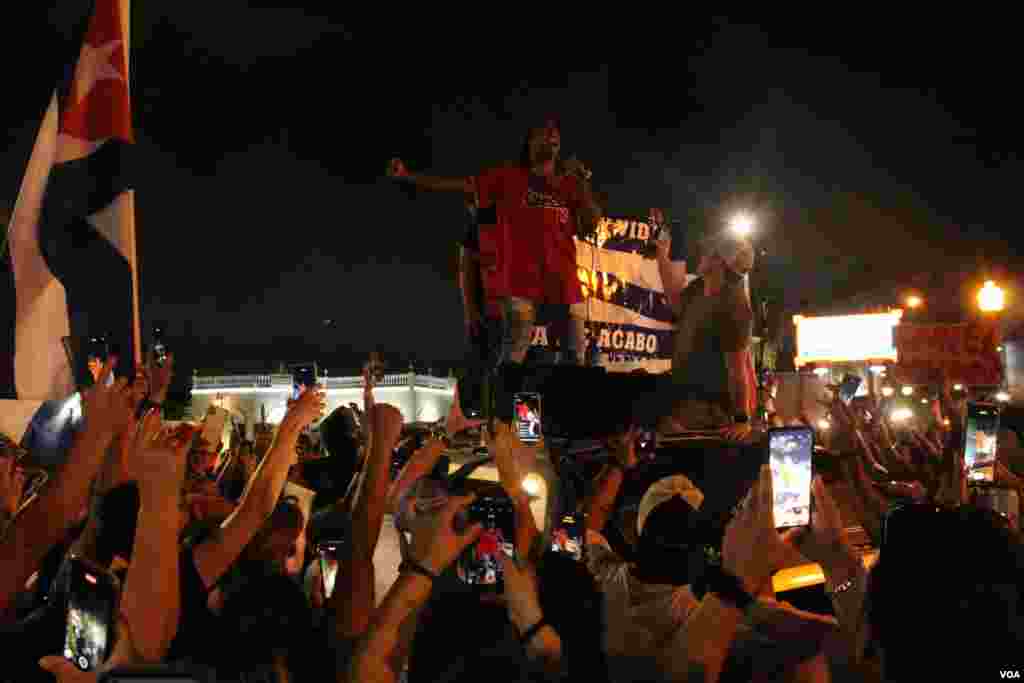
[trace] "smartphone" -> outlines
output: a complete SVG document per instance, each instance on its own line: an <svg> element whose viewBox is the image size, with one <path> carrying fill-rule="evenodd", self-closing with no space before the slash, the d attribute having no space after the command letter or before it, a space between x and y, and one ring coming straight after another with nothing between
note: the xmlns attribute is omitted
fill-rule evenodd
<svg viewBox="0 0 1024 683"><path fill-rule="evenodd" d="M105 337L99 336L94 336L87 339L86 350L87 366L89 370L90 376L94 382L98 379L99 373L103 364L108 361L110 354L110 346ZM106 383L108 387L114 384L115 378L113 371L109 376Z"/></svg>
<svg viewBox="0 0 1024 683"><path fill-rule="evenodd" d="M845 404L849 405L855 396L863 380L860 376L848 374L844 377L839 387L838 392L839 397Z"/></svg>
<svg viewBox="0 0 1024 683"><path fill-rule="evenodd" d="M637 452L638 459L649 461L654 459L657 445L656 438L656 429L648 427L644 427L638 430L638 437L636 446Z"/></svg>
<svg viewBox="0 0 1024 683"><path fill-rule="evenodd" d="M315 548L319 564L322 590L325 600L330 598L333 593L338 570L338 557L345 541L338 539L320 541Z"/></svg>
<svg viewBox="0 0 1024 683"><path fill-rule="evenodd" d="M999 406L991 404L968 402L964 438L965 463L968 473L968 483L990 484L994 482L1000 414Z"/></svg>
<svg viewBox="0 0 1024 683"><path fill-rule="evenodd" d="M80 558L74 557L69 560L69 571L67 577L67 602L66 623L63 652L65 658L72 662L82 671L96 671L106 660L112 642L115 608L118 592L118 581L113 575Z"/></svg>
<svg viewBox="0 0 1024 683"><path fill-rule="evenodd" d="M485 528L480 538L466 549L456 563L457 575L464 583L476 586L482 589L503 592L504 586L503 572L499 559L499 553L503 553L508 557L514 557L515 518L512 501L506 497L492 496L484 496L473 501L467 509L466 519L467 527L480 522Z"/></svg>
<svg viewBox="0 0 1024 683"><path fill-rule="evenodd" d="M541 397L539 393L516 393L513 398L513 417L516 431L521 441L525 443L538 442L542 435L542 428Z"/></svg>
<svg viewBox="0 0 1024 683"><path fill-rule="evenodd" d="M773 494L773 511L776 528L786 528L810 525L811 509L811 485L813 471L814 431L809 427L769 429L769 462L772 474Z"/></svg>
<svg viewBox="0 0 1024 683"><path fill-rule="evenodd" d="M556 552L568 556L577 561L582 561L584 545L583 527L577 514L567 514L562 517L560 525L553 532L551 549Z"/></svg>
<svg viewBox="0 0 1024 683"><path fill-rule="evenodd" d="M164 328L162 325L154 326L152 338L152 346L154 361L158 367L163 367L167 359L167 349L164 338Z"/></svg>
<svg viewBox="0 0 1024 683"><path fill-rule="evenodd" d="M298 400L304 393L307 389L316 385L316 377L314 368L309 366L304 366L295 369L293 372L293 387L292 400Z"/></svg>

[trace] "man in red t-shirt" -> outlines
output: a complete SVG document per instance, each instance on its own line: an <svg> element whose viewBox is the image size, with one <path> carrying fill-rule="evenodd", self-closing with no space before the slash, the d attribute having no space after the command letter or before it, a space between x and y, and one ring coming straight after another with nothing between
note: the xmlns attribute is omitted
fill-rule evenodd
<svg viewBox="0 0 1024 683"><path fill-rule="evenodd" d="M563 360L576 363L583 358L585 332L583 318L572 314L572 305L582 303L583 296L577 277L575 234L593 232L601 213L589 185L589 173L575 157L559 164L561 143L559 123L550 119L529 129L519 162L490 169L473 178L447 179L409 173L400 160L392 160L387 174L428 190L461 192L474 198L477 208L480 268L486 299L503 317L502 362L524 362L540 305L554 307L549 322L552 336L562 344Z"/></svg>

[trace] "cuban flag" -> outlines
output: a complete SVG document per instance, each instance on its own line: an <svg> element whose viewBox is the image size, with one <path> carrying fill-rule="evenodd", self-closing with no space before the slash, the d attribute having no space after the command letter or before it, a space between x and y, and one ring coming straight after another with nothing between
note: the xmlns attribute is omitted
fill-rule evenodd
<svg viewBox="0 0 1024 683"><path fill-rule="evenodd" d="M16 297L16 318L13 387L0 387L4 398L41 401L64 401L76 391L76 366L84 366L84 360L70 358L69 349L81 349L89 336L106 336L120 359L119 374L131 376L139 347L137 280L133 192L124 159L133 139L129 91L129 0L94 0L78 56L56 85L39 130L8 229Z"/></svg>
<svg viewBox="0 0 1024 683"><path fill-rule="evenodd" d="M573 314L585 318L588 331L597 341L600 354L598 364L613 372L627 372L641 368L655 374L666 372L671 369L672 339L675 327L672 308L667 298L655 254L655 244L665 226L654 220L619 219L606 217L600 221L595 238L588 240L576 239L578 280L585 300L574 306ZM532 340L534 346L549 346L546 327L536 325ZM693 276L685 276L684 285L692 281Z"/></svg>

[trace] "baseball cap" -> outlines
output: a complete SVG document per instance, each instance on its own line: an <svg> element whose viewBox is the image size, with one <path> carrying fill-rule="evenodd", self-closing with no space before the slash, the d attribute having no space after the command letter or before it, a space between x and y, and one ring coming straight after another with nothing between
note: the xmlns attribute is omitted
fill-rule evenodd
<svg viewBox="0 0 1024 683"><path fill-rule="evenodd" d="M650 486L641 499L637 514L637 533L642 535L645 524L652 513L657 507L678 497L685 501L694 512L700 509L704 499L703 493L684 475L673 475L659 480Z"/></svg>
<svg viewBox="0 0 1024 683"><path fill-rule="evenodd" d="M754 250L749 241L727 233L712 236L707 238L703 245L709 255L717 255L721 257L729 269L739 275L745 275L752 270L754 263Z"/></svg>

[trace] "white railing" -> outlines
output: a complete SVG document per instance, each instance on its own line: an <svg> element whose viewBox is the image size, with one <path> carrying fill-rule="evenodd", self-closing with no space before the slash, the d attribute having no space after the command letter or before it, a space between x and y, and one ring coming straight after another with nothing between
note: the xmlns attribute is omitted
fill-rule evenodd
<svg viewBox="0 0 1024 683"><path fill-rule="evenodd" d="M193 378L193 390L204 390L244 391L248 389L265 388L280 388L284 390L291 387L293 379L290 375L266 375L197 376ZM390 387L410 386L410 382L416 387L440 390L453 390L453 379L403 373L385 375L377 386ZM361 376L351 376L347 377L328 377L319 379L326 389L354 389L363 387L363 380Z"/></svg>

